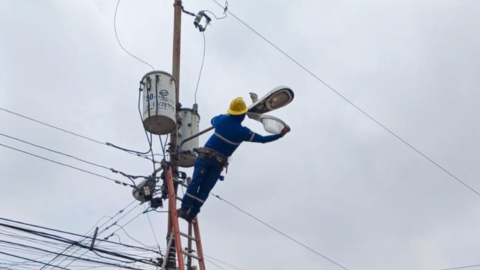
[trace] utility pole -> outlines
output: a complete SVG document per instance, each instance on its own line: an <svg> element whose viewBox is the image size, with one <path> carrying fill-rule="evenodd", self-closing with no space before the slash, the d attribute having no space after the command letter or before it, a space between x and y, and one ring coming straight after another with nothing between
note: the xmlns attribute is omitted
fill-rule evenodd
<svg viewBox="0 0 480 270"><path fill-rule="evenodd" d="M170 164L173 176L173 179L178 179L178 151L177 147L178 115L179 108L180 76L180 64L181 42L181 27L182 5L182 0L174 0L174 20L173 43L172 75L175 79L176 83L176 88L175 97L177 102L176 107L175 119L176 123L174 131L170 135ZM176 269L176 260L175 256L176 252L175 247L175 241L173 241L169 251L167 249L167 258L166 269ZM168 244L168 239L172 231L171 213L168 214L168 224L167 242ZM178 185L175 183L175 193L176 195Z"/></svg>

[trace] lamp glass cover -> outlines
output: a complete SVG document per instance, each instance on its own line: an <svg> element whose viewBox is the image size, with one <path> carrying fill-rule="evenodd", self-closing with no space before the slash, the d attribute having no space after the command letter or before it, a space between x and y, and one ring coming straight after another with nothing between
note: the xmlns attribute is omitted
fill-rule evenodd
<svg viewBox="0 0 480 270"><path fill-rule="evenodd" d="M275 119L269 118L262 118L261 121L263 125L265 130L270 133L275 134L280 134L280 133L285 127L285 126L282 122Z"/></svg>
<svg viewBox="0 0 480 270"><path fill-rule="evenodd" d="M277 93L270 98L267 102L268 107L272 110L277 109L286 105L291 99L291 97L287 91L282 91L278 93Z"/></svg>

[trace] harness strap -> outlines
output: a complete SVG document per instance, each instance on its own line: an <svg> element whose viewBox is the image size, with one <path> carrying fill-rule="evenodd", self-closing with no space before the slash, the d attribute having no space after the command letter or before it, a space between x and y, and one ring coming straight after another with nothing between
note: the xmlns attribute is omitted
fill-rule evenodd
<svg viewBox="0 0 480 270"><path fill-rule="evenodd" d="M241 144L242 143L236 143L229 140L219 134L215 132L214 135L215 135L222 140L227 143L233 145L237 146Z"/></svg>

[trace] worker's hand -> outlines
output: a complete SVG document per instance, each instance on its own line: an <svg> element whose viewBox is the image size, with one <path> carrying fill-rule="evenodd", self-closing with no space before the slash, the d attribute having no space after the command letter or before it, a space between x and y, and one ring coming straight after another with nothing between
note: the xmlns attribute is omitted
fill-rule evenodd
<svg viewBox="0 0 480 270"><path fill-rule="evenodd" d="M280 133L280 134L282 137L286 134L292 130L288 127L285 127Z"/></svg>

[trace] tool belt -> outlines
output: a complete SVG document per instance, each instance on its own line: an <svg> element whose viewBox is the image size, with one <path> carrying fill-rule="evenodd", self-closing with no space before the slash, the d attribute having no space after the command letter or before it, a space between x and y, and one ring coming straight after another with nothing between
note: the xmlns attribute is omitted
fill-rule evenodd
<svg viewBox="0 0 480 270"><path fill-rule="evenodd" d="M194 151L198 153L198 157L202 158L203 157L207 157L217 161L218 162L224 167L227 168L228 166L228 158L222 154L210 148L203 147L201 148L194 148Z"/></svg>

